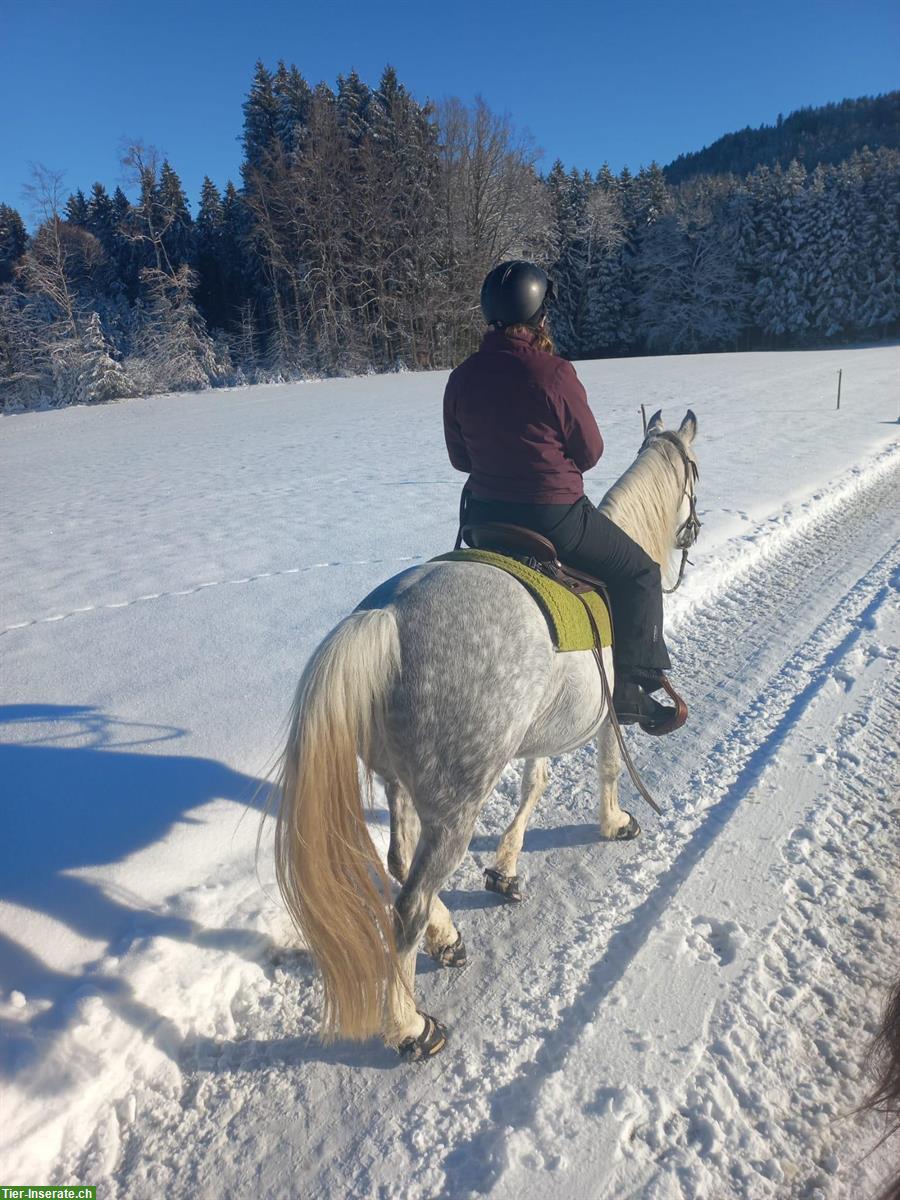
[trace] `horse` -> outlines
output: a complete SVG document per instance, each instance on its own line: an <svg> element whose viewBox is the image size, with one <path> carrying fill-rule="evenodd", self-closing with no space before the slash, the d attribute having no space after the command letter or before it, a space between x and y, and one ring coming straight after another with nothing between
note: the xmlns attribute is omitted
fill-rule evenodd
<svg viewBox="0 0 900 1200"><path fill-rule="evenodd" d="M415 1005L415 961L420 940L437 963L451 967L466 963L466 946L439 894L469 846L477 817L511 759L525 759L521 808L499 844L497 872L513 879L527 821L548 782L548 759L597 740L600 783L600 834L610 840L634 837L640 827L618 803L619 749L606 703L614 677L611 650L601 651L609 688L605 690L592 651L556 652L542 611L520 582L491 565L437 560L412 567L380 585L324 638L303 670L292 705L287 741L275 779L280 798L275 830L275 867L281 896L322 978L324 994L321 1037L360 1040L378 1035L410 1062L432 1057L446 1042L446 1027ZM598 506L648 552L671 583L673 551L687 552L686 529L695 537L696 416L689 409L677 431L664 429L660 412L653 415L636 458ZM373 775L383 780L390 813L390 842L386 870L367 830L364 805L372 799Z"/></svg>

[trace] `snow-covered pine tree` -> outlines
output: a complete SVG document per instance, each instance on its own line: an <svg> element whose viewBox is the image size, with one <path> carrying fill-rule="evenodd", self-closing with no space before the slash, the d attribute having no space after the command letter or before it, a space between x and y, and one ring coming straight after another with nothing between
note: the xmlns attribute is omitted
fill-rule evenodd
<svg viewBox="0 0 900 1200"><path fill-rule="evenodd" d="M630 183L627 189L629 213L631 220L639 227L651 224L672 210L672 198L662 168L654 160L649 167L642 167L637 175Z"/></svg>
<svg viewBox="0 0 900 1200"><path fill-rule="evenodd" d="M125 370L137 383L139 392L194 390L206 387L218 377L220 370L213 343L192 298L197 276L184 264L173 273L149 270L144 273L144 287L149 300L133 337L134 355L125 362Z"/></svg>
<svg viewBox="0 0 900 1200"><path fill-rule="evenodd" d="M370 126L369 110L372 103L372 91L361 79L356 71L351 71L347 76L339 75L336 100L338 123L346 135L352 148L358 148L369 130Z"/></svg>
<svg viewBox="0 0 900 1200"><path fill-rule="evenodd" d="M99 314L94 310L87 321L82 338L83 350L79 373L83 401L89 403L104 402L131 394L131 386L122 365L112 356L110 344L103 330Z"/></svg>
<svg viewBox="0 0 900 1200"><path fill-rule="evenodd" d="M717 222L710 213L703 225L675 213L666 213L645 230L636 267L641 335L649 351L666 353L686 353L733 348L739 335L743 314L744 290L739 280L737 264L732 247L733 232L723 221Z"/></svg>
<svg viewBox="0 0 900 1200"><path fill-rule="evenodd" d="M272 91L275 101L276 112L274 126L274 134L288 156L301 150L304 135L307 126L312 95L312 89L295 66L286 67L284 62L280 61L272 81Z"/></svg>
<svg viewBox="0 0 900 1200"><path fill-rule="evenodd" d="M605 173L602 167L589 200L590 217L593 243L593 264L588 283L588 305L585 331L586 349L589 354L621 353L631 345L633 338L633 324L630 311L633 304L633 265L629 249L627 224L617 181L607 166Z"/></svg>
<svg viewBox="0 0 900 1200"><path fill-rule="evenodd" d="M804 276L803 211L806 177L805 168L793 162L787 170L760 168L751 176L756 203L755 258L755 284L749 307L752 320L771 345L783 345L808 329L810 318Z"/></svg>
<svg viewBox="0 0 900 1200"><path fill-rule="evenodd" d="M194 257L194 236L193 223L184 191L179 177L168 161L164 160L161 167L156 195L156 200L162 224L160 237L165 251L165 257L171 269L175 270L184 264L192 262Z"/></svg>
<svg viewBox="0 0 900 1200"><path fill-rule="evenodd" d="M865 149L858 154L853 239L856 247L855 324L860 333L882 335L896 327L898 318L898 289L900 285L900 261L897 256L900 239L900 191L897 186L899 153L884 149L874 153Z"/></svg>
<svg viewBox="0 0 900 1200"><path fill-rule="evenodd" d="M279 103L275 94L272 75L261 61L257 61L250 91L243 105L244 119L242 140L244 152L244 159L241 170L245 184L251 185L254 172L263 169L273 145L278 139L280 118Z"/></svg>
<svg viewBox="0 0 900 1200"><path fill-rule="evenodd" d="M368 126L362 158L367 179L367 207L372 235L362 243L371 303L365 311L365 341L372 351L371 361L382 368L432 364L436 350L433 327L438 315L431 294L437 270L439 165L436 128L430 108L420 105L400 82L393 67L387 65L369 105Z"/></svg>
<svg viewBox="0 0 900 1200"><path fill-rule="evenodd" d="M839 335L846 321L849 309L846 292L846 281L841 278L841 266L848 239L833 168L820 164L810 176L807 189L805 218L810 235L805 247L806 278L805 282L810 324L810 336L817 340L827 340Z"/></svg>
<svg viewBox="0 0 900 1200"><path fill-rule="evenodd" d="M567 173L560 159L556 159L546 179L553 222L553 236L555 255L551 271L557 291L551 314L553 335L559 351L566 356L575 357L580 349L580 328L587 301L587 286L582 235L587 196L581 177L575 172Z"/></svg>

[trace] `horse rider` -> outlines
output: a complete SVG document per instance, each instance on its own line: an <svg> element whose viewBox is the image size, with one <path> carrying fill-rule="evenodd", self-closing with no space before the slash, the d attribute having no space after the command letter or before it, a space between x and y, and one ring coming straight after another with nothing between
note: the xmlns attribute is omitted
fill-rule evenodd
<svg viewBox="0 0 900 1200"><path fill-rule="evenodd" d="M465 523L504 522L526 527L552 540L561 561L605 580L611 601L614 632L615 683L612 702L621 724L637 723L644 731L659 735L676 729L675 710L653 698L671 664L664 640L661 574L658 564L616 524L598 511L584 493L583 473L596 465L603 451L603 440L572 363L556 355L548 327L547 307L554 298L553 284L541 267L527 261L508 261L492 269L481 289L481 306L488 328L478 349L449 375L443 406L445 438L452 467L470 474L464 493Z"/></svg>

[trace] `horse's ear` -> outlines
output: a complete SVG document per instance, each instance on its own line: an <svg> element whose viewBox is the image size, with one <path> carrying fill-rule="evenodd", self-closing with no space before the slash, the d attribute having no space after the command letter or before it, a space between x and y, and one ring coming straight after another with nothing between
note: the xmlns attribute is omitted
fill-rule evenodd
<svg viewBox="0 0 900 1200"><path fill-rule="evenodd" d="M659 431L663 429L662 413L661 409L656 411L650 419L647 426L646 433L648 435Z"/></svg>
<svg viewBox="0 0 900 1200"><path fill-rule="evenodd" d="M686 414L679 428L678 432L688 444L692 443L697 433L697 420L696 416L692 410L688 409Z"/></svg>

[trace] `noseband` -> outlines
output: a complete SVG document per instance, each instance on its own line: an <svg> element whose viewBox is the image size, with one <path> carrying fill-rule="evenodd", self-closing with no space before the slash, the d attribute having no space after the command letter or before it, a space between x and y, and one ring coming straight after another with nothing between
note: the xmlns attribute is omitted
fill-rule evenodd
<svg viewBox="0 0 900 1200"><path fill-rule="evenodd" d="M665 594L670 594L677 590L682 581L688 560L688 552L698 539L701 523L696 509L695 486L699 478L698 466L688 455L679 437L672 431L665 430L653 434L645 442L645 446L652 446L656 440L664 440L676 448L685 469L685 477L681 499L688 498L689 508L687 517L678 527L675 534L675 547L683 552L678 577L673 587L663 590Z"/></svg>

